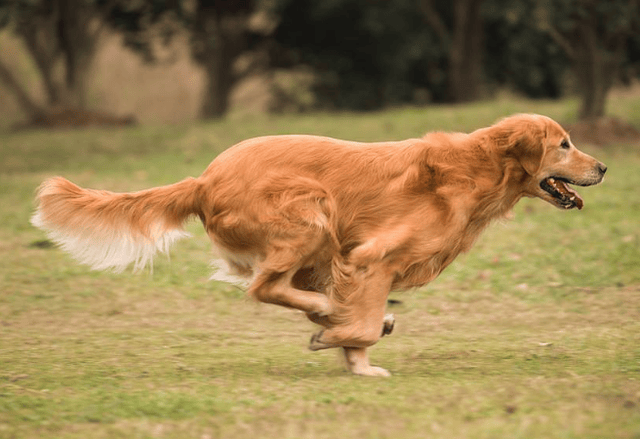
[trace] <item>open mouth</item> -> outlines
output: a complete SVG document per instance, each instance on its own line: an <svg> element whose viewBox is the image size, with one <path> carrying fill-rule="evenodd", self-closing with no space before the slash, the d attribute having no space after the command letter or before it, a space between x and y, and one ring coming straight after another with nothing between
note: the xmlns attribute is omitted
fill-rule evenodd
<svg viewBox="0 0 640 439"><path fill-rule="evenodd" d="M552 196L559 206L568 209L578 208L580 211L584 204L583 200L576 191L569 187L568 184L575 184L575 183L560 177L550 177L543 179L540 183L540 187Z"/></svg>

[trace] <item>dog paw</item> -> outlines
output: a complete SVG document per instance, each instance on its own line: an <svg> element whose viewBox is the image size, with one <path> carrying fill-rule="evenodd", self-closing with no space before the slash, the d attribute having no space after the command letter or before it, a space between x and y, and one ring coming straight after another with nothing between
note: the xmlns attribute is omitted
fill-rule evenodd
<svg viewBox="0 0 640 439"><path fill-rule="evenodd" d="M382 336L386 335L390 335L393 331L395 323L395 318L393 314L386 314L384 318L383 323Z"/></svg>
<svg viewBox="0 0 640 439"><path fill-rule="evenodd" d="M387 370L383 368L375 366L368 366L361 368L352 368L350 371L354 374L362 376L379 377L390 377L391 373Z"/></svg>
<svg viewBox="0 0 640 439"><path fill-rule="evenodd" d="M309 347L310 350L314 351L331 348L336 346L330 345L329 345L321 341L322 336L324 332L324 330L322 330L312 335L310 342Z"/></svg>

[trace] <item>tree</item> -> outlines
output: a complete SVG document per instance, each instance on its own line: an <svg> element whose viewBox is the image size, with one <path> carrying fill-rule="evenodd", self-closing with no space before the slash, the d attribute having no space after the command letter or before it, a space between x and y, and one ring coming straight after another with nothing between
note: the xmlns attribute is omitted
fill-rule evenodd
<svg viewBox="0 0 640 439"><path fill-rule="evenodd" d="M142 0L127 8L116 8L108 18L110 24L125 34L125 44L139 53L149 62L153 62L155 58L149 36L155 34L147 32L148 28L164 19L174 23L189 34L192 58L205 69L206 83L201 110L201 117L207 119L221 118L228 110L230 93L233 87L247 71L239 72L235 68L237 59L260 40L264 32L268 32L269 28L256 28L251 19L257 8L255 0ZM170 31L164 34L164 42L169 44L175 32Z"/></svg>
<svg viewBox="0 0 640 439"><path fill-rule="evenodd" d="M249 20L255 7L254 0L144 0L133 2L126 0L0 0L0 27L12 24L12 29L23 41L40 72L47 94L47 106L86 108L89 68L96 52L97 45L104 29L109 26L125 33L125 42L148 61L154 61L153 40L158 34L148 30L165 18L181 26L190 34L193 58L205 69L207 82L201 114L203 118L219 118L227 111L230 91L241 76L234 69L235 60L250 46L250 38L256 33ZM36 103L6 65L0 63L0 79L12 89L17 99L31 118L43 116L47 110ZM64 65L64 77L61 81L54 73L58 64ZM175 32L169 31L163 35L163 43L169 43Z"/></svg>
<svg viewBox="0 0 640 439"><path fill-rule="evenodd" d="M442 9L446 6L446 10L440 12L432 0L420 0L420 11L425 21L437 36L440 44L445 50L447 62L447 97L450 102L462 102L475 100L479 97L482 73L483 23L481 11L483 0L453 0L449 2L438 2L438 6ZM451 16L449 20L444 20L447 15Z"/></svg>
<svg viewBox="0 0 640 439"><path fill-rule="evenodd" d="M65 69L65 83L70 96L71 103L77 107L86 108L88 103L87 98L89 71L95 56L98 43L105 28L103 17L109 10L113 2L90 2L86 0L51 0L59 10L58 35L60 49L64 59Z"/></svg>
<svg viewBox="0 0 640 439"><path fill-rule="evenodd" d="M250 0L215 0L210 2L199 0L195 9L192 27L192 54L195 60L205 69L207 78L207 88L204 95L201 116L205 118L220 118L228 111L229 98L232 88L241 76L234 71L234 62L247 48L249 32L249 19L254 7L254 2Z"/></svg>
<svg viewBox="0 0 640 439"><path fill-rule="evenodd" d="M570 66L566 56L554 41L535 24L535 11L538 0L485 0L483 17L485 30L484 34L485 46L483 63L484 67L485 81L500 87L506 87L532 98L558 98L563 95L565 74Z"/></svg>
<svg viewBox="0 0 640 439"><path fill-rule="evenodd" d="M326 108L345 108L359 110L373 110L385 105L413 101L415 89L429 90L431 98L442 101L445 97L444 87L445 79L442 50L433 34L424 23L419 13L417 0L372 1L368 0L277 0L274 12L280 22L273 35L273 48L270 54L271 65L278 68L290 68L303 65L312 69L315 77L313 89L317 105Z"/></svg>
<svg viewBox="0 0 640 439"><path fill-rule="evenodd" d="M61 98L61 89L55 82L53 76L53 68L60 52L56 37L56 18L52 7L43 3L38 4L19 1L2 1L0 5L0 11L4 19L0 22L0 28L12 26L15 33L21 38L40 72L47 94L47 104L52 105L58 104ZM16 78L10 68L0 60L0 78L13 93L23 110L31 117L42 114L44 110L41 105L34 101L24 85Z"/></svg>
<svg viewBox="0 0 640 439"><path fill-rule="evenodd" d="M637 32L640 21L640 2L636 0L609 0L605 2L594 0L538 0L538 7L536 13L537 23L540 29L546 32L564 52L571 63L581 98L579 113L579 119L594 119L603 117L605 113L606 96L620 72L620 68L625 59L629 39Z"/></svg>
<svg viewBox="0 0 640 439"><path fill-rule="evenodd" d="M113 2L80 0L0 0L0 13L4 18L0 23L0 27L10 26L15 34L21 38L40 73L47 95L47 107L62 106L80 108L86 108L89 70L95 54L97 45L104 29L104 22L101 18L113 7ZM9 68L0 61L0 79L12 89L18 101L30 117L40 117L48 110L35 102L21 83L14 76ZM55 74L55 69L58 64L63 64L64 78L60 81Z"/></svg>
<svg viewBox="0 0 640 439"><path fill-rule="evenodd" d="M391 103L412 101L416 96L416 91L427 91L433 101L461 102L475 100L481 95L483 76L483 0L453 0L449 2L438 2L434 0L406 0L382 1L360 0L307 0L303 2L295 0L278 0L276 10L281 22L273 37L281 51L275 61L279 67L301 63L311 66L317 74L316 94L320 97L319 101L328 101L335 106L359 109L374 109Z"/></svg>

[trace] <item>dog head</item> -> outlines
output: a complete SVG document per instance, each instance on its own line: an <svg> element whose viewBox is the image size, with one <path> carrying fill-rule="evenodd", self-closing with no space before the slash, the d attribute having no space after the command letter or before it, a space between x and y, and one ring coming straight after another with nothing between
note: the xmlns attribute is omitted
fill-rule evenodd
<svg viewBox="0 0 640 439"><path fill-rule="evenodd" d="M572 143L567 132L557 123L548 117L537 115L517 115L505 119L492 127L496 130L498 142L502 144L506 155L516 160L527 175L524 191L524 195L540 198L559 208L570 209L583 207L583 201L579 194L568 185L587 186L598 184L602 181L607 168L604 164L577 149Z"/></svg>

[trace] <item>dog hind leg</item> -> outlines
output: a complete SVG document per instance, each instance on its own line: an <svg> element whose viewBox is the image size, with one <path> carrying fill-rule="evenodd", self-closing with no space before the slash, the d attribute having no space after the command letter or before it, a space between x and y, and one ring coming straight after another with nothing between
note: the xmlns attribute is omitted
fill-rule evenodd
<svg viewBox="0 0 640 439"><path fill-rule="evenodd" d="M296 289L291 286L291 279L299 267L294 267L286 272L282 272L271 270L261 271L249 288L249 294L261 302L279 305L300 310L310 315L316 315L320 317L329 315L333 312L333 308L327 296L317 292Z"/></svg>
<svg viewBox="0 0 640 439"><path fill-rule="evenodd" d="M333 308L327 295L310 287L300 279L299 272L308 272L306 265L311 262L326 245L326 232L306 227L303 232L291 236L274 239L271 243L269 252L266 257L257 267L257 276L248 288L249 294L259 301L283 306L300 310L308 314L320 318L332 314Z"/></svg>

